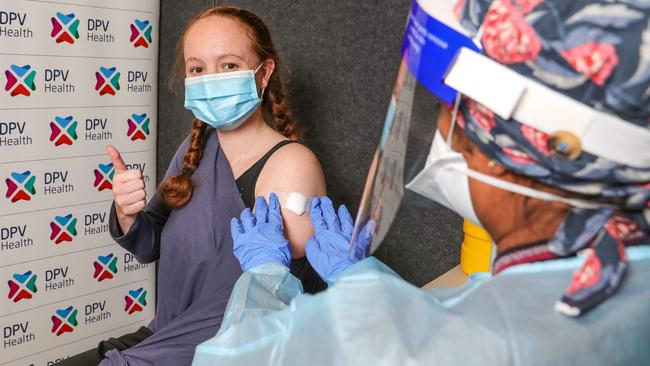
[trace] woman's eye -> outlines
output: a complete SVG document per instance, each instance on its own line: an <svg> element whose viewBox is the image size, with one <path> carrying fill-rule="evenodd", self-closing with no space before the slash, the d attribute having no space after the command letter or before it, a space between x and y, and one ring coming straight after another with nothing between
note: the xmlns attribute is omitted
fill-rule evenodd
<svg viewBox="0 0 650 366"><path fill-rule="evenodd" d="M203 72L203 68L199 66L195 66L190 69L190 73L193 74L199 74Z"/></svg>
<svg viewBox="0 0 650 366"><path fill-rule="evenodd" d="M223 64L222 68L227 71L232 71L237 69L239 67L236 64L232 63L225 63L227 64Z"/></svg>

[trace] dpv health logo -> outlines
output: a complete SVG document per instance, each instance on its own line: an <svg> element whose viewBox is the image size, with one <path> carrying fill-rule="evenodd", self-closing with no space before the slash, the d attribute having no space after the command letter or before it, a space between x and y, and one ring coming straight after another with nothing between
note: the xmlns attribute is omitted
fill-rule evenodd
<svg viewBox="0 0 650 366"><path fill-rule="evenodd" d="M54 241L56 245L60 244L64 242L70 242L74 239L72 238L77 236L77 232L76 228L77 220L72 214L69 214L65 216L56 216L54 220L50 224L51 229L51 233L50 240Z"/></svg>
<svg viewBox="0 0 650 366"><path fill-rule="evenodd" d="M152 31L152 26L148 20L143 21L136 19L130 26L131 32L130 41L136 48L141 47L148 48L152 41L151 33Z"/></svg>
<svg viewBox="0 0 650 366"><path fill-rule="evenodd" d="M12 279L8 280L9 291L8 298L13 300L14 304L23 299L31 299L37 291L36 285L37 275L32 273L32 271L28 271L23 274L14 274Z"/></svg>
<svg viewBox="0 0 650 366"><path fill-rule="evenodd" d="M112 163L106 164L107 165L99 163L96 169L94 170L94 174L95 178L93 186L99 190L100 192L106 189L112 189L112 180L114 176L115 171Z"/></svg>
<svg viewBox="0 0 650 366"><path fill-rule="evenodd" d="M5 87L5 91L10 91L10 95L14 97L18 95L31 96L31 91L35 91L36 87L34 81L36 73L34 70L31 70L31 65L19 66L12 64L9 69L5 70L6 82Z"/></svg>
<svg viewBox="0 0 650 366"><path fill-rule="evenodd" d="M29 201L36 192L34 186L36 178L29 170L22 173L17 173L15 172L11 173L11 177L6 179L7 189L6 198L11 199L12 203L22 200Z"/></svg>
<svg viewBox="0 0 650 366"><path fill-rule="evenodd" d="M74 13L67 14L67 15L60 12L57 12L55 17L51 17L52 26L51 37L56 39L56 43L68 42L66 43L74 44L75 40L79 38L78 28L80 21L76 17Z"/></svg>
<svg viewBox="0 0 650 366"><path fill-rule="evenodd" d="M76 317L78 312L73 306L67 307L69 308L56 310L55 314L51 318L53 324L51 332L59 336L63 334L68 332L72 332L78 324Z"/></svg>
<svg viewBox="0 0 650 366"><path fill-rule="evenodd" d="M66 145L72 145L74 141L78 138L76 130L78 125L78 121L73 121L73 116L64 117L55 116L55 120L50 123L51 132L50 141L54 142L55 146Z"/></svg>
<svg viewBox="0 0 650 366"><path fill-rule="evenodd" d="M132 114L128 121L128 129L127 136L131 138L131 141L142 140L146 140L147 136L149 136L150 132L149 128L150 120L146 113L140 114L142 115Z"/></svg>
<svg viewBox="0 0 650 366"><path fill-rule="evenodd" d="M106 279L110 279L114 278L114 274L117 273L117 257L115 257L113 253L110 253L106 256L98 256L98 258L93 264L95 270L94 273L93 278L97 279L98 283Z"/></svg>
<svg viewBox="0 0 650 366"><path fill-rule="evenodd" d="M136 312L142 311L147 304L146 299L147 291L142 288L134 290L130 290L125 298L125 306L124 311L130 315Z"/></svg>
<svg viewBox="0 0 650 366"><path fill-rule="evenodd" d="M100 96L107 94L112 95L116 95L116 91L120 91L119 79L121 74L116 67L107 68L103 67L100 67L99 71L95 73L96 79L96 83L95 90L98 91Z"/></svg>

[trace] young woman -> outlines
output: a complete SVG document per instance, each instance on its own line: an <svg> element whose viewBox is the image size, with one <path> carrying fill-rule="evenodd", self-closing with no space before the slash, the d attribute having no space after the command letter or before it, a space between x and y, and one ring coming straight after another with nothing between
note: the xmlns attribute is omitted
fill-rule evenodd
<svg viewBox="0 0 650 366"><path fill-rule="evenodd" d="M254 197L272 192L299 193L307 197L325 194L324 175L314 154L302 144L294 143L297 136L284 93L284 85L279 73L280 61L266 26L256 15L236 7L215 7L205 11L189 22L179 45L178 68L185 77L185 106L196 115L189 135L179 148L157 193L146 203L144 183L138 170L128 170L118 151L109 145L107 149L116 169L114 180L114 204L111 214L111 232L115 240L143 263L159 261L158 298L155 320L135 333L101 342L98 348L69 359L65 364L97 364L101 360L101 365L190 365L196 345L218 332L231 289L242 272L233 254L230 221L246 207L253 208ZM284 211L285 231L292 248L283 255L293 257L292 268L297 277L302 278L308 291L316 291L325 285L304 258L307 238L312 234L309 216Z"/></svg>

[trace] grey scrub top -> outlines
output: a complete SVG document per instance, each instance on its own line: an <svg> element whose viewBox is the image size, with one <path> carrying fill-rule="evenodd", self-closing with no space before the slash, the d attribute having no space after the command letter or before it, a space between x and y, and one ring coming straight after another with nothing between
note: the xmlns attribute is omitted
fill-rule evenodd
<svg viewBox="0 0 650 366"><path fill-rule="evenodd" d="M111 234L122 247L134 254L141 263L159 262L157 307L155 319L147 326L155 333L137 345L124 351L109 351L100 365L172 365L177 366L190 365L196 345L215 335L221 324L230 293L241 272L239 264L233 254L230 227L230 218L238 216L244 207L228 162L213 129L208 129L201 161L193 176L195 186L192 198L188 204L182 208L170 210L157 192L151 199L143 212L139 213L133 225L126 234L122 234L113 207L110 222ZM178 149L165 176L176 175L182 171L182 162L189 143L187 138Z"/></svg>

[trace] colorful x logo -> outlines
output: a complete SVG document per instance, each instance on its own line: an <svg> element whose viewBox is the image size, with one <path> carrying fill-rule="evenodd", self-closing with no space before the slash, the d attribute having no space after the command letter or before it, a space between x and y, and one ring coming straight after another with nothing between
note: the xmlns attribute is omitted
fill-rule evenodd
<svg viewBox="0 0 650 366"><path fill-rule="evenodd" d="M136 48L141 47L148 48L150 43L152 42L151 31L152 33L152 26L148 20L143 21L136 19L130 26L131 32L130 41Z"/></svg>
<svg viewBox="0 0 650 366"><path fill-rule="evenodd" d="M95 180L93 186L99 190L100 192L106 189L112 189L112 181L115 171L112 163L106 164L107 165L99 163L97 170L96 168L94 171Z"/></svg>
<svg viewBox="0 0 650 366"><path fill-rule="evenodd" d="M146 113L140 114L142 115L132 114L128 121L128 130L127 134L131 139L131 141L141 140L145 140L150 133L149 127L150 119Z"/></svg>
<svg viewBox="0 0 650 366"><path fill-rule="evenodd" d="M54 241L57 245L63 242L71 242L77 234L76 228L77 220L72 214L69 214L65 216L56 216L54 220L50 224L51 229L51 233L50 240Z"/></svg>
<svg viewBox="0 0 650 366"><path fill-rule="evenodd" d="M36 193L34 185L36 178L29 170L22 173L17 173L15 172L11 173L11 177L6 179L7 188L6 197L10 199L12 203L22 200L29 201Z"/></svg>
<svg viewBox="0 0 650 366"><path fill-rule="evenodd" d="M33 69L32 71L30 65L20 66L13 64L5 72L6 79L5 91L10 91L10 95L14 97L18 95L31 96L31 91L35 91L36 87L34 81L36 73Z"/></svg>
<svg viewBox="0 0 650 366"><path fill-rule="evenodd" d="M55 121L51 122L50 123L51 132L50 141L54 141L55 146L59 146L63 144L68 145L72 145L74 141L78 138L76 130L78 123L77 121L73 121L73 117L69 116L64 118L57 116L55 116Z"/></svg>
<svg viewBox="0 0 650 366"><path fill-rule="evenodd" d="M56 334L56 336L60 336L65 333L73 331L78 324L76 317L78 312L73 306L69 306L68 308L64 309L56 310L55 314L51 318L53 325L51 332Z"/></svg>
<svg viewBox="0 0 650 366"><path fill-rule="evenodd" d="M95 270L94 273L93 278L97 279L98 283L106 279L112 279L117 271L117 257L115 257L113 253L110 253L106 256L98 256L98 260L94 261L93 265Z"/></svg>
<svg viewBox="0 0 650 366"><path fill-rule="evenodd" d="M136 312L142 311L147 304L146 299L147 291L142 288L134 290L130 290L125 298L125 302L126 302L124 311L130 315Z"/></svg>
<svg viewBox="0 0 650 366"><path fill-rule="evenodd" d="M30 299L33 297L33 293L37 293L36 283L37 275L33 274L32 271L28 271L23 274L14 274L12 279L8 281L9 291L8 298L13 300L14 303L24 299Z"/></svg>
<svg viewBox="0 0 650 366"><path fill-rule="evenodd" d="M67 15L60 12L57 12L55 17L51 17L52 26L51 37L56 39L56 43L66 42L74 45L75 39L79 39L78 27L80 22L79 19L75 19L75 14L73 13L67 14Z"/></svg>
<svg viewBox="0 0 650 366"><path fill-rule="evenodd" d="M107 94L114 95L120 90L119 80L121 73L117 71L116 67L106 68L101 66L100 69L96 74L96 83L95 90L98 91L100 96Z"/></svg>

